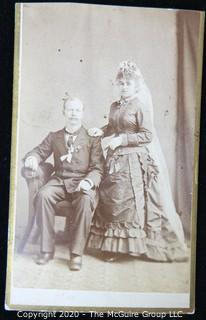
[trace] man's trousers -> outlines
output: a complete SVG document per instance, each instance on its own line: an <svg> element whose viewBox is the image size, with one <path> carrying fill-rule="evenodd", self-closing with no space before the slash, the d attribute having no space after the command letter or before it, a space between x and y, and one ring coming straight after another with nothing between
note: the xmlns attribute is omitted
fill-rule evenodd
<svg viewBox="0 0 206 320"><path fill-rule="evenodd" d="M86 244L90 229L92 217L96 206L95 201L97 197L95 190L91 190L84 192L83 191L71 193L67 193L64 185L55 185L47 184L41 188L35 198L34 204L37 215L37 223L40 228L41 232L41 252L46 253L50 253L54 252L55 246L55 207L56 203L62 200L67 200L71 202L73 208L72 212L72 216L70 219L72 226L71 230L72 234L68 237L71 239L71 253L79 255L82 255Z"/></svg>

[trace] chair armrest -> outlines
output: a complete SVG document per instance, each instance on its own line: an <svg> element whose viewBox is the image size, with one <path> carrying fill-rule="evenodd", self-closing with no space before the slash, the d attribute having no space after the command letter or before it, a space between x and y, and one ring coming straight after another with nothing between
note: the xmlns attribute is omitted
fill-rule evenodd
<svg viewBox="0 0 206 320"><path fill-rule="evenodd" d="M40 165L36 171L31 170L30 168L22 167L21 171L21 175L27 180L28 183L28 180L35 179L44 181L44 183L48 180L52 173L53 173L54 169L53 165L49 163L45 162Z"/></svg>
<svg viewBox="0 0 206 320"><path fill-rule="evenodd" d="M45 184L46 184L50 177L54 169L53 165L49 163L42 163L38 168L36 171L34 171L28 168L24 167L22 168L21 173L22 175L25 179L26 180L29 192L30 203L31 202L32 202L36 194L41 187Z"/></svg>

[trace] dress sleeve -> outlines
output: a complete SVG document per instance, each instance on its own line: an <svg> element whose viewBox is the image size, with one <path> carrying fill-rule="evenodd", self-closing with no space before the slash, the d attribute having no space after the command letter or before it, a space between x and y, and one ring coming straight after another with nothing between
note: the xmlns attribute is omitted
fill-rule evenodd
<svg viewBox="0 0 206 320"><path fill-rule="evenodd" d="M111 135L115 133L115 131L113 127L110 122L108 124L101 128L101 130L102 130L104 134L103 133L103 137L106 137Z"/></svg>
<svg viewBox="0 0 206 320"><path fill-rule="evenodd" d="M140 146L151 142L152 140L152 136L153 126L151 120L150 112L146 110L145 112L144 107L139 109L138 109L135 116L136 118L137 129L137 133L132 133L122 134L122 146Z"/></svg>

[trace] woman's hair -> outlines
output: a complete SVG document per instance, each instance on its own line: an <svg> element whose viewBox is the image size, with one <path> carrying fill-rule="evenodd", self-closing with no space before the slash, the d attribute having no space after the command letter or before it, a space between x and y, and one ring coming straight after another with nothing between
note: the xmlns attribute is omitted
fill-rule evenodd
<svg viewBox="0 0 206 320"><path fill-rule="evenodd" d="M119 66L118 72L116 78L117 83L119 81L122 79L133 80L137 80L140 78L142 78L142 75L136 64L133 62L127 60L122 62L121 62Z"/></svg>

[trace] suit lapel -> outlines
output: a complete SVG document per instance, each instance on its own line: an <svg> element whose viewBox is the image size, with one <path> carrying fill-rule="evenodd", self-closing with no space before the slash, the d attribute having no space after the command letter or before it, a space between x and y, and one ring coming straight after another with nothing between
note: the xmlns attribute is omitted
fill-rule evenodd
<svg viewBox="0 0 206 320"><path fill-rule="evenodd" d="M77 147L83 145L81 144L85 144L87 135L86 129L82 126L80 131L74 142L74 147Z"/></svg>
<svg viewBox="0 0 206 320"><path fill-rule="evenodd" d="M64 129L62 129L59 131L58 132L56 136L56 140L61 154L65 154L67 153L67 149L65 141Z"/></svg>

